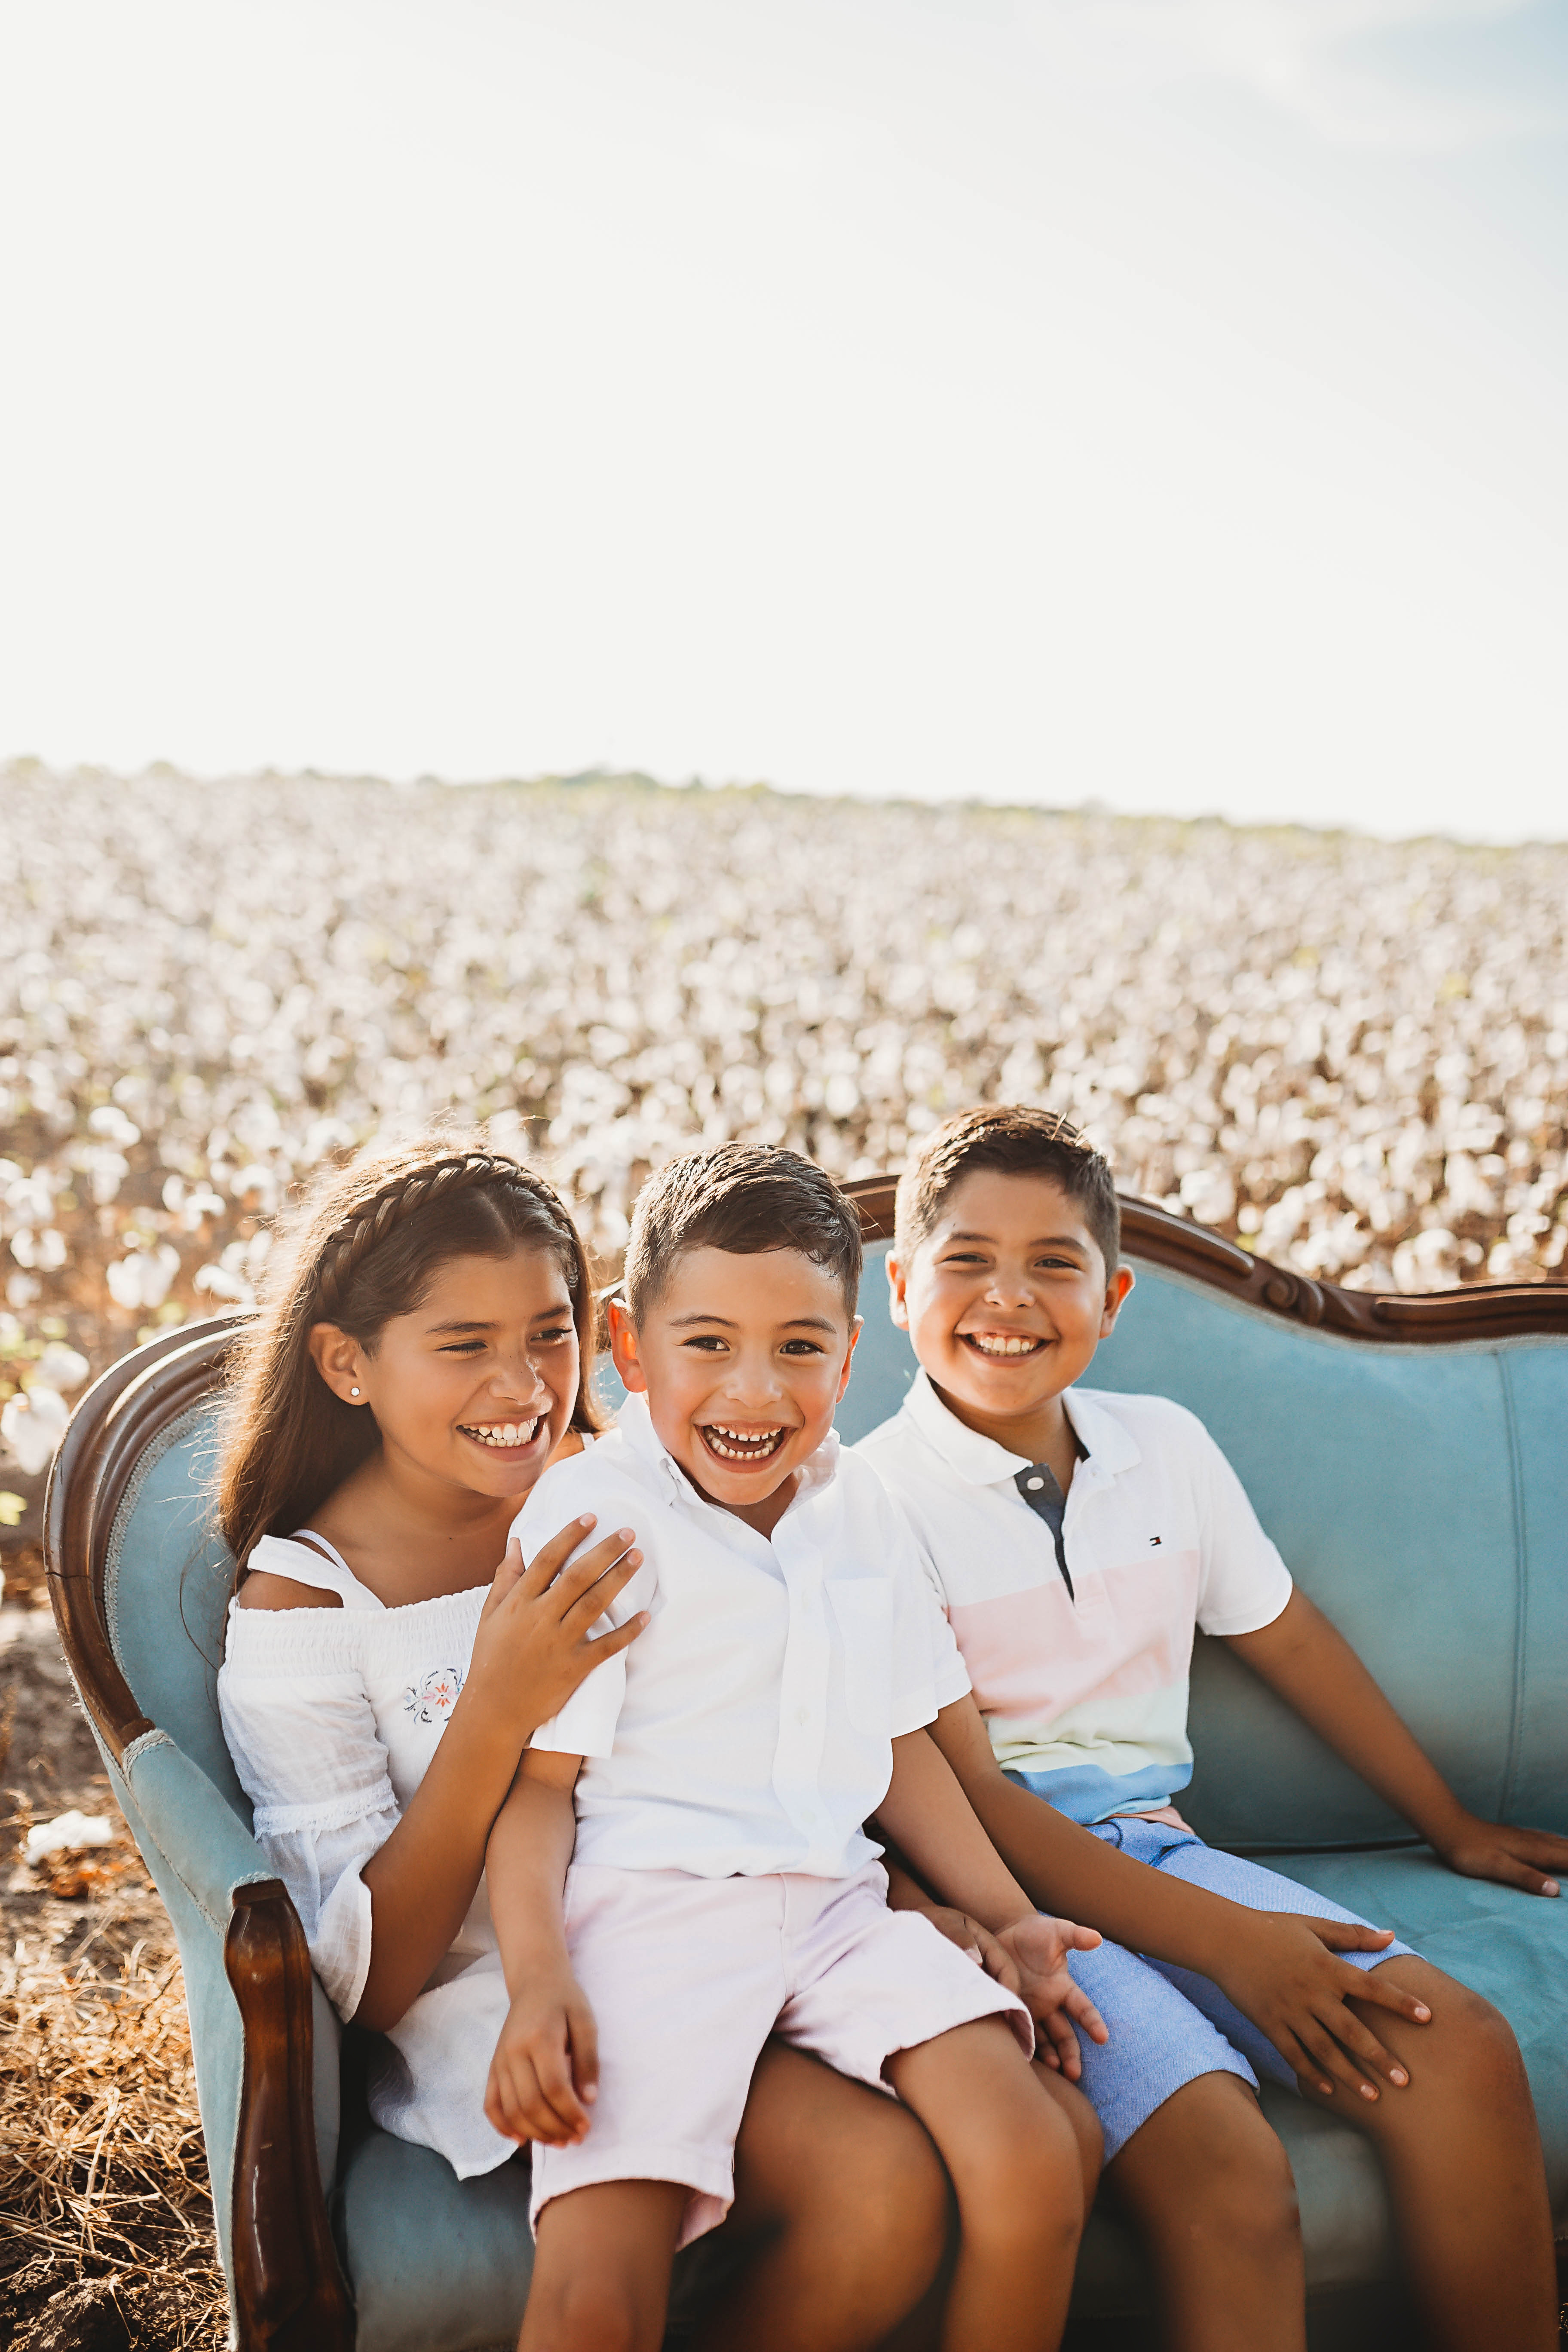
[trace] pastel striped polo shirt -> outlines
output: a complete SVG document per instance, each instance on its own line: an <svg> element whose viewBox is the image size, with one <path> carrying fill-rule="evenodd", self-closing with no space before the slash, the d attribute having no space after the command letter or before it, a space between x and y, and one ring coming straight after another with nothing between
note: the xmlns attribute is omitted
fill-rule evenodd
<svg viewBox="0 0 1568 2352"><path fill-rule="evenodd" d="M968 1428L947 1409L921 1371L899 1412L856 1447L874 1466L913 1530L928 1573L949 1618L999 1760L1082 1823L1161 1810L1190 1781L1193 1760L1186 1727L1194 1630L1235 1636L1273 1622L1290 1598L1292 1580L1226 1456L1193 1413L1165 1398L1070 1389L1062 1399L1082 1452L1063 1508L1051 1475Z"/></svg>

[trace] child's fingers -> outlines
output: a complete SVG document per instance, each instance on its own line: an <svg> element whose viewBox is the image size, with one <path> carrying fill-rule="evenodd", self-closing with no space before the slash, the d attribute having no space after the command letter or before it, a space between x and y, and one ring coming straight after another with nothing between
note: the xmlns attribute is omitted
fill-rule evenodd
<svg viewBox="0 0 1568 2352"><path fill-rule="evenodd" d="M520 2143L541 2137L558 2143L559 2126L539 2095L536 2076L526 2058L515 2059L503 2049L499 2049L490 2069L484 2105L487 2117L501 2135Z"/></svg>
<svg viewBox="0 0 1568 2352"><path fill-rule="evenodd" d="M1556 1896L1560 1892L1559 1881L1503 1849L1498 1848L1488 1855L1484 1874L1473 1873L1468 1874L1482 1874L1492 1882L1516 1887L1531 1895Z"/></svg>
<svg viewBox="0 0 1568 2352"><path fill-rule="evenodd" d="M1430 2008L1417 1997L1402 1988L1381 1969L1368 1971L1352 1970L1344 1964L1337 1989L1342 2000L1352 1999L1373 2003L1421 2024L1429 2023L1432 2014Z"/></svg>
<svg viewBox="0 0 1568 2352"><path fill-rule="evenodd" d="M627 1648L647 1626L650 1622L649 1612L639 1612L622 1625L603 1635L587 1638L585 1647L590 1651L596 1664Z"/></svg>
<svg viewBox="0 0 1568 2352"><path fill-rule="evenodd" d="M569 2049L563 2038L532 2053L532 2062L542 2098L564 2137L574 2142L585 2134L590 2117L574 2087Z"/></svg>
<svg viewBox="0 0 1568 2352"><path fill-rule="evenodd" d="M1356 2097L1368 2103L1375 2102L1378 2096L1376 2083L1370 2079L1371 2070L1351 2060L1332 2032L1313 2017L1296 2027L1296 2037L1306 2053L1308 2063L1307 2078L1324 2096L1332 2096L1336 2083Z"/></svg>
<svg viewBox="0 0 1568 2352"><path fill-rule="evenodd" d="M1047 2063L1053 2062L1068 2081L1078 2081L1081 2074L1081 2052L1070 2022L1059 2007L1039 2021L1037 2038L1037 2054L1045 2056ZM1045 2050L1042 2053L1039 2040L1040 2031L1046 2037Z"/></svg>
<svg viewBox="0 0 1568 2352"><path fill-rule="evenodd" d="M1065 1996L1061 2005L1063 2011L1098 2043L1104 2044L1110 2039L1109 2029L1098 2010L1083 1990L1075 1985Z"/></svg>
<svg viewBox="0 0 1568 2352"><path fill-rule="evenodd" d="M1270 1915L1306 1927L1328 1948L1334 1951L1355 1950L1380 1950L1394 1940L1394 1930L1363 1926L1360 1923L1287 1914Z"/></svg>
<svg viewBox="0 0 1568 2352"><path fill-rule="evenodd" d="M622 1528L592 1547L563 1572L552 1596L560 1608L562 1622L573 1632L583 1632L609 1606L641 1564L642 1553L636 1549L634 1531Z"/></svg>
<svg viewBox="0 0 1568 2352"><path fill-rule="evenodd" d="M1358 2083L1363 2074L1381 2074L1396 2088L1405 2088L1410 2078L1403 2062L1390 2053L1347 2005L1337 2006L1320 2020L1337 2046L1344 2051L1358 2074ZM1348 1998L1359 1998L1359 1986Z"/></svg>
<svg viewBox="0 0 1568 2352"><path fill-rule="evenodd" d="M596 1523L595 1515L590 1513L583 1515L562 1529L541 1548L528 1566L521 1581L524 1591L531 1597L538 1597L550 1587Z"/></svg>
<svg viewBox="0 0 1568 2352"><path fill-rule="evenodd" d="M1058 1920L1057 1924L1064 1944L1069 1949L1089 1951L1098 1948L1103 1939L1100 1932L1067 1920Z"/></svg>
<svg viewBox="0 0 1568 2352"><path fill-rule="evenodd" d="M1016 1962L1005 1945L987 1935L983 1941L977 1940L973 1948L974 1956L988 1974L1006 1990L1016 1994L1022 1993L1022 1973Z"/></svg>
<svg viewBox="0 0 1568 2352"><path fill-rule="evenodd" d="M1334 2082L1315 2061L1299 2036L1286 2029L1270 2037L1288 2065L1295 2072L1303 2091L1314 2091L1323 2097L1332 2097Z"/></svg>
<svg viewBox="0 0 1568 2352"><path fill-rule="evenodd" d="M509 1538L503 1558L492 1578L492 1590L496 1600L504 1599L525 1572L521 1539L514 1535Z"/></svg>

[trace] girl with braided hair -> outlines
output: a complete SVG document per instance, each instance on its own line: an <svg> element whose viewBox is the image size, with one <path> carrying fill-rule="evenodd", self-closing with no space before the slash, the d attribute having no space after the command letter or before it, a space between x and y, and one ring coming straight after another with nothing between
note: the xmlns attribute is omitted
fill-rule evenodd
<svg viewBox="0 0 1568 2352"><path fill-rule="evenodd" d="M439 2151L463 2178L489 2172L518 2153L483 2113L488 2066L509 2005L483 1874L487 1840L530 1740L597 1664L635 1641L645 1617L595 1637L589 1632L641 1564L632 1528L608 1530L574 1559L594 1522L574 1519L526 1562L507 1529L549 1461L593 1443L597 1425L589 1381L595 1310L588 1259L567 1211L542 1179L511 1158L438 1135L328 1173L309 1193L281 1251L268 1302L244 1340L227 1409L218 1510L238 1568L217 1688L223 1725L262 1847L299 1908L317 1972L340 2014L376 2032L368 2102L384 2129ZM746 2309L776 2315L775 2343L850 2352L879 2343L929 2289L944 2237L945 2185L931 2147L911 2116L801 2053L771 2044L757 2067L737 2149L737 2196L723 2235L745 2263ZM699 2342L727 2342L722 2307L709 2310Z"/></svg>

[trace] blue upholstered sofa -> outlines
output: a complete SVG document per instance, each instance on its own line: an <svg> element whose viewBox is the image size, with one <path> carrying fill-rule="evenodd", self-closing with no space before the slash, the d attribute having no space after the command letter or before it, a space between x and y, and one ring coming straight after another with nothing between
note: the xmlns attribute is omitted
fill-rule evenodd
<svg viewBox="0 0 1568 2352"><path fill-rule="evenodd" d="M525 2182L520 2166L460 2186L442 2159L370 2127L342 2074L340 2027L312 1975L296 1915L257 1847L218 1727L212 1686L232 1562L213 1532L207 1496L214 1386L236 1318L163 1338L116 1365L82 1400L57 1461L47 1515L51 1592L65 1646L119 1797L172 1915L184 1958L216 2217L239 2346L447 2352L511 2342L526 2292ZM1481 1812L1568 1831L1568 1290L1479 1288L1422 1299L1380 1299L1314 1284L1142 1203L1123 1204L1137 1290L1094 1369L1099 1386L1171 1394L1200 1413L1227 1452L1298 1580L1358 1646L1464 1800ZM1568 2221L1568 1906L1455 1878L1227 1653L1200 1641L1193 1679L1196 1778L1183 1808L1213 1843L1289 1858L1290 1874L1399 1930L1509 2014L1530 2064L1560 2229ZM1374 2160L1349 2127L1272 2090L1264 2096L1297 2172L1312 2294L1352 2324L1358 2291L1379 2292L1394 2269L1387 2208ZM906 1341L887 1319L879 1269L892 1190L881 1181L856 1186L870 1245L865 1337L839 1421L852 1439L893 1411L913 1370ZM1097 2213L1086 2240L1075 2307L1086 2321L1149 2308L1138 2251L1113 2218Z"/></svg>

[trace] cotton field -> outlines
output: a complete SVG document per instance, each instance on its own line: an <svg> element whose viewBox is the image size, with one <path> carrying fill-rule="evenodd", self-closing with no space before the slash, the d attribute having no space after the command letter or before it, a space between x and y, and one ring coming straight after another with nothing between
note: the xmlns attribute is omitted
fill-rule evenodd
<svg viewBox="0 0 1568 2352"><path fill-rule="evenodd" d="M140 1334L251 1297L264 1274L271 1220L302 1173L365 1138L449 1111L537 1154L573 1195L608 1267L642 1174L689 1138L732 1136L791 1143L847 1176L896 1166L912 1135L975 1099L1028 1098L1068 1110L1110 1154L1121 1183L1321 1278L1403 1291L1560 1275L1568 1245L1568 847L1497 851L1069 814L818 802L753 791L665 790L628 779L465 788L272 777L201 786L163 771L130 782L21 765L4 772L5 892L0 982L0 1357L6 1476L41 1467L75 1391Z"/></svg>

